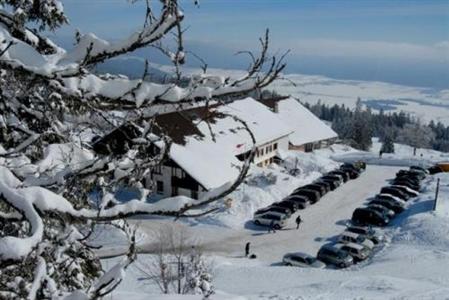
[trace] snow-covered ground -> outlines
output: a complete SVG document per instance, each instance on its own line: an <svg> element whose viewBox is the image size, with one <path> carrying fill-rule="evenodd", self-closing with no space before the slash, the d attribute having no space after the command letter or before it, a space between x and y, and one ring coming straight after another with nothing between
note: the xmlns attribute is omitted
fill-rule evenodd
<svg viewBox="0 0 449 300"><path fill-rule="evenodd" d="M410 201L408 209L397 217L390 226L381 230L387 237L387 241L370 260L344 270L313 270L280 266L282 255L288 252L301 251L315 255L320 246L332 240L344 230L346 222L356 207L363 205L366 200L378 192L401 167L397 166L368 165L367 170L360 178L349 182L322 198L318 203L299 212L304 221L298 231L291 220L287 228L274 234L268 234L265 229L256 227L249 221L254 210L281 198L296 187L312 181L322 173L339 166L328 157L345 154L355 154L360 152L343 145L335 145L329 149L323 149L311 154L301 153L285 153L286 164L265 170L255 169L252 178L232 195L233 207L203 218L174 224L190 233L203 248L215 265L213 282L218 292L212 299L405 299L446 299L449 292L449 173L430 176L424 181L421 195ZM136 267L130 267L127 278L111 298L146 299L149 295L158 297L159 289L143 279L141 273ZM140 254L138 260L145 261L152 251L152 233L160 226L172 221L161 219L148 221L144 220L134 220L147 237L142 240L139 247L144 254ZM407 160L409 150L406 146L396 145L397 153L394 161ZM437 178L441 178L440 195L436 213L432 212ZM251 252L257 254L257 259L250 260L243 257L244 244L251 241ZM443 154L420 149L423 154L437 156L439 160ZM301 170L297 177L287 174L295 167ZM378 145L375 141L371 154L376 154ZM112 264L117 259L103 260L106 265ZM189 296L181 299L198 299L201 297Z"/></svg>
<svg viewBox="0 0 449 300"><path fill-rule="evenodd" d="M327 156L337 161L344 162L352 162L360 160L367 162L369 164L402 166L405 167L413 165L419 165L424 167L428 167L440 162L449 161L449 153L440 152L435 150L418 148L415 156L413 147L395 143L395 153L391 154L386 153L379 157L379 153L382 143L377 138L373 138L373 144L369 152L357 151L349 147L338 145L332 146L331 148L318 151L322 154Z"/></svg>
<svg viewBox="0 0 449 300"><path fill-rule="evenodd" d="M205 247L215 263L215 288L221 292L214 299L228 298L232 295L242 296L247 299L265 298L276 299L446 299L449 292L449 236L449 174L442 174L430 177L425 181L423 192L419 197L411 201L409 208L396 219L393 224L383 230L388 237L388 242L371 260L344 270L313 270L280 266L279 262L283 253L298 250L314 252L319 246L344 229L343 219L349 217L353 208L360 204L384 183L385 179L393 176L397 167L369 166L367 172L359 179L326 196L323 200L301 213L305 221L299 232L290 228L274 234L269 234L249 228L239 229L227 229L215 226L200 225L192 228L206 241L210 239L211 243ZM125 296L130 299L145 299L149 294L158 293L157 288L139 279L143 275L136 269L131 267L127 278L113 298ZM254 251L259 255L257 260L249 260L242 257L243 244L248 240L252 242ZM432 212L433 202L437 177L441 178L440 200L436 212ZM353 192L354 200L343 195L350 195L349 190ZM140 255L139 259L145 260L146 255ZM228 254L220 253L222 248Z"/></svg>

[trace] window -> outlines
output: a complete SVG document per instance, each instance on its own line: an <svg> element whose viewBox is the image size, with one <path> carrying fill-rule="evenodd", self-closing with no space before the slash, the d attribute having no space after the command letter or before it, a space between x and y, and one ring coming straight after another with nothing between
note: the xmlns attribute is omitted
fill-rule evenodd
<svg viewBox="0 0 449 300"><path fill-rule="evenodd" d="M261 149L260 154L262 157L264 154L264 149Z"/></svg>
<svg viewBox="0 0 449 300"><path fill-rule="evenodd" d="M273 146L273 149L276 150L277 150L278 146L278 145L276 142Z"/></svg>
<svg viewBox="0 0 449 300"><path fill-rule="evenodd" d="M157 188L157 193L159 194L163 194L164 190L163 183L162 181L158 181L156 182Z"/></svg>
<svg viewBox="0 0 449 300"><path fill-rule="evenodd" d="M303 258L299 257L292 257L292 259L300 263L304 263L304 262Z"/></svg>
<svg viewBox="0 0 449 300"><path fill-rule="evenodd" d="M269 147L268 145L266 148L266 153L268 154L270 152Z"/></svg>
<svg viewBox="0 0 449 300"><path fill-rule="evenodd" d="M162 167L161 165L157 165L157 167L156 165L153 171L154 174L162 174Z"/></svg>
<svg viewBox="0 0 449 300"><path fill-rule="evenodd" d="M198 199L198 191L194 190L192 190L191 193L191 198L194 199Z"/></svg>
<svg viewBox="0 0 449 300"><path fill-rule="evenodd" d="M313 144L311 143L305 145L305 150L306 152L310 152L313 151Z"/></svg>

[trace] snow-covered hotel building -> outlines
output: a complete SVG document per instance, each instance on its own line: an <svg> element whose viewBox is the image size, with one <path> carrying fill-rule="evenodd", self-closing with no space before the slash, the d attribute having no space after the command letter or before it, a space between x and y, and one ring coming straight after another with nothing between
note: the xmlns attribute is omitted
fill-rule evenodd
<svg viewBox="0 0 449 300"><path fill-rule="evenodd" d="M236 120L234 116L244 121L254 135L256 141L257 153L254 159L254 164L264 167L272 163L279 149L287 150L289 146L289 136L294 130L280 120L278 116L261 103L251 98L247 98L222 106L214 106L194 108L160 115L156 119L157 124L172 138L173 142L170 149L169 158L164 165L150 175L148 182L152 182L157 193L164 197L183 195L196 199L205 192L219 187L228 182L234 181L239 176L239 170L245 157L252 148L252 140L248 132L244 129L243 124Z"/></svg>
<svg viewBox="0 0 449 300"><path fill-rule="evenodd" d="M289 149L308 152L328 146L334 143L338 137L337 133L330 128L326 123L317 117L297 100L293 98L281 97L282 98L275 99L259 100L263 103L271 110L277 114L282 121L293 129L293 131L289 136Z"/></svg>
<svg viewBox="0 0 449 300"><path fill-rule="evenodd" d="M158 128L170 137L173 142L163 165L155 169L145 180L147 186L154 184L151 188L162 197L183 195L196 199L206 192L237 180L242 165L253 146L252 138L240 120L244 122L255 137L257 151L252 163L260 167L266 167L280 157L283 151L290 150L311 151L333 142L337 137L335 132L296 100L292 98L287 98L258 101L251 98L247 98L224 105L212 105L185 109L161 114L155 117ZM125 154L127 150L125 140L138 135L137 129L130 125L124 125L98 140L94 145L94 150L99 153L107 154L112 152ZM156 147L151 151L160 151Z"/></svg>

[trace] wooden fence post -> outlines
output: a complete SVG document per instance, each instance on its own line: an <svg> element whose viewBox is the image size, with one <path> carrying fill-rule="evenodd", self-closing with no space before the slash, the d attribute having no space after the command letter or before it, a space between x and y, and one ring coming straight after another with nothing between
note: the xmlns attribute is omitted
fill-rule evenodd
<svg viewBox="0 0 449 300"><path fill-rule="evenodd" d="M437 203L439 194L440 180L440 178L438 178L437 181L437 185L436 189L435 198L434 204L433 211L435 211L437 207Z"/></svg>

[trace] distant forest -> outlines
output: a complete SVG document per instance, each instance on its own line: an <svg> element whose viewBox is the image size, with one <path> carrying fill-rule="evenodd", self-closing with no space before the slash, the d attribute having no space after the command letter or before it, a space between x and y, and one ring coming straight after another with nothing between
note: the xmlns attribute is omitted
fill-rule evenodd
<svg viewBox="0 0 449 300"><path fill-rule="evenodd" d="M302 104L318 117L323 120L330 122L334 131L338 133L339 137L346 143L357 149L364 150L369 150L372 144L372 137L378 137L383 144L381 149L385 153L394 153L394 143L399 143L408 145L417 148L428 148L444 152L449 152L449 127L441 123L432 121L428 124L423 124L420 120L413 116L404 112L386 112L382 109L377 113L373 113L371 109L363 105L361 99L358 99L355 109L347 107L343 104L330 106L319 101L315 104L304 103L298 99ZM260 93L251 95L260 99L274 99L283 97L274 91L264 90Z"/></svg>
<svg viewBox="0 0 449 300"><path fill-rule="evenodd" d="M331 106L324 104L319 101L315 104L302 103L312 112L321 119L332 123L332 127L339 135L341 139L345 140L350 144L358 149L367 150L371 145L371 137L378 137L383 143L383 152L394 152L394 147L393 143L402 143L413 147L428 148L445 152L449 152L449 127L439 122L432 121L428 124L423 124L416 118L409 114L402 112L385 113L382 109L379 113L373 113L370 108L365 108L359 98L355 109L351 109L343 105L335 105Z"/></svg>

